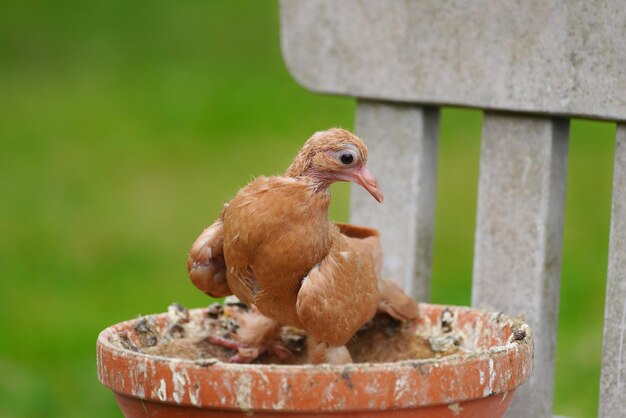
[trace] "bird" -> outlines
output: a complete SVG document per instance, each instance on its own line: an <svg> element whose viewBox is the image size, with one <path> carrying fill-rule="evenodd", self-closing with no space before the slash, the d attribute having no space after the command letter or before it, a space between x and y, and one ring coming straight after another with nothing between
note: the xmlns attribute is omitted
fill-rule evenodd
<svg viewBox="0 0 626 418"><path fill-rule="evenodd" d="M277 335L282 324L306 330L309 349L309 360L313 363L345 364L352 361L346 345L356 332L380 310L400 320L415 319L418 314L417 303L390 280L381 279L382 253L378 231L374 228L329 222L328 217L330 198L330 184L344 180L360 185L379 203L383 203L383 196L375 176L367 169L368 151L364 142L354 134L339 127L314 133L305 143L283 175L258 177L242 188L231 201L225 204L217 220L202 232L192 246L187 261L189 276L196 287L212 297L221 297L233 294L251 308L237 332L242 334L236 342L213 336L212 342L237 349L238 353L231 361L250 361L264 351L285 352L270 343Z"/></svg>

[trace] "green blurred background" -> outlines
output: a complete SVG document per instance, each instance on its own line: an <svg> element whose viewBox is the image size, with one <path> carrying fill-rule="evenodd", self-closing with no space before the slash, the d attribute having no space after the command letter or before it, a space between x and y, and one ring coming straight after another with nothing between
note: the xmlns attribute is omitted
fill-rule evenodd
<svg viewBox="0 0 626 418"><path fill-rule="evenodd" d="M101 1L62 1L2 1L0 26L0 417L121 417L111 394L96 381L95 342L98 332L110 324L140 315L162 311L174 300L190 307L205 306L209 300L191 286L186 274L186 252L198 233L216 217L222 204L255 175L281 173L310 132L333 126L353 127L355 104L351 99L317 96L298 87L286 71L279 48L278 9L275 1ZM571 134L557 368L556 413L579 417L595 416L597 408L615 124L573 120ZM433 302L449 304L469 304L481 122L481 112L446 108L442 112L433 279ZM348 186L335 186L331 218L347 221Z"/></svg>

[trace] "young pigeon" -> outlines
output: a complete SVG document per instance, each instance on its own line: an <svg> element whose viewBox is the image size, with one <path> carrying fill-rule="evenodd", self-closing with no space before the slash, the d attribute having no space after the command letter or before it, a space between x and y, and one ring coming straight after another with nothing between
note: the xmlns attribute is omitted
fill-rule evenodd
<svg viewBox="0 0 626 418"><path fill-rule="evenodd" d="M378 308L401 320L417 317L417 304L390 282L379 280L382 254L377 230L369 228L330 223L327 218L330 199L329 187L335 181L349 181L359 184L382 204L383 196L374 177L366 167L368 149L358 137L343 129L331 129L313 134L306 142L283 176L259 177L240 190L224 208L218 219L202 233L193 245L188 258L188 271L195 286L212 297L219 297L234 294L244 303L254 307L253 312L281 325L290 325L307 331L311 362L341 364L351 362L351 357L345 345L361 326L371 319ZM243 353L267 351L268 347L251 347L251 341L271 341L266 335L250 337L240 344L239 354L232 361L251 361ZM280 327L268 325L266 320L248 318L247 323L262 323L267 325L259 328L275 334ZM220 341L225 345L233 348L233 341ZM255 333L249 329L244 332L249 336Z"/></svg>

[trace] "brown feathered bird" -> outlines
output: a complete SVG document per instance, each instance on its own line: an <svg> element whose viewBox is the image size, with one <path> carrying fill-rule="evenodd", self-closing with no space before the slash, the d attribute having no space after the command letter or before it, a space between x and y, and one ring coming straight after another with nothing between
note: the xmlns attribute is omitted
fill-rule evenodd
<svg viewBox="0 0 626 418"><path fill-rule="evenodd" d="M374 229L330 222L327 218L330 199L329 186L335 181L349 181L362 185L379 203L384 199L376 180L366 167L368 149L358 137L343 129L332 129L313 134L306 142L283 176L259 177L243 188L224 208L218 219L202 233L193 245L188 260L189 274L195 286L214 298L234 294L253 309L243 322L252 325L238 331L237 343L214 340L230 347L243 349L232 361L248 361L271 347L271 342L281 328L277 324L295 326L308 332L310 360L315 363L327 362L340 364L352 361L345 345L361 326L372 318L378 308L401 320L417 317L417 305L394 284L380 279L382 256L378 234ZM247 357L242 353L252 353Z"/></svg>

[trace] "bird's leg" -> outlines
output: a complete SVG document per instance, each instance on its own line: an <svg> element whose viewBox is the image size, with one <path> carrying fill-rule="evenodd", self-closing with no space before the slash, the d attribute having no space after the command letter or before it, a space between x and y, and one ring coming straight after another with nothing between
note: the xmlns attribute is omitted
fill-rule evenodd
<svg viewBox="0 0 626 418"><path fill-rule="evenodd" d="M233 340L226 338L216 336L212 335L207 336L207 340L211 343L225 348L237 350L243 346L243 344Z"/></svg>
<svg viewBox="0 0 626 418"><path fill-rule="evenodd" d="M292 353L289 349L281 344L276 343L272 343L268 348L268 350L282 360L286 360Z"/></svg>
<svg viewBox="0 0 626 418"><path fill-rule="evenodd" d="M273 342L263 346L253 347L247 344L226 338L211 335L207 338L210 343L230 349L237 350L236 354L229 358L229 362L234 363L250 363L256 359L265 352L269 352L277 356L281 360L287 359L292 353L285 347L279 343Z"/></svg>
<svg viewBox="0 0 626 418"><path fill-rule="evenodd" d="M253 361L265 352L269 352L277 356L281 360L286 360L292 353L285 347L277 343L272 343L265 346L259 347L245 347L242 343L242 346L238 348L238 353L233 356L229 359L229 362L234 363L249 363Z"/></svg>
<svg viewBox="0 0 626 418"><path fill-rule="evenodd" d="M250 363L258 358L262 354L268 351L267 347L239 347L237 354L233 355L229 360L230 363Z"/></svg>
<svg viewBox="0 0 626 418"><path fill-rule="evenodd" d="M249 347L248 344L243 343L230 339L211 335L207 338L210 343L229 349L235 350L238 352L229 358L229 362L234 363L249 363L253 361L262 354L267 351L267 347Z"/></svg>

